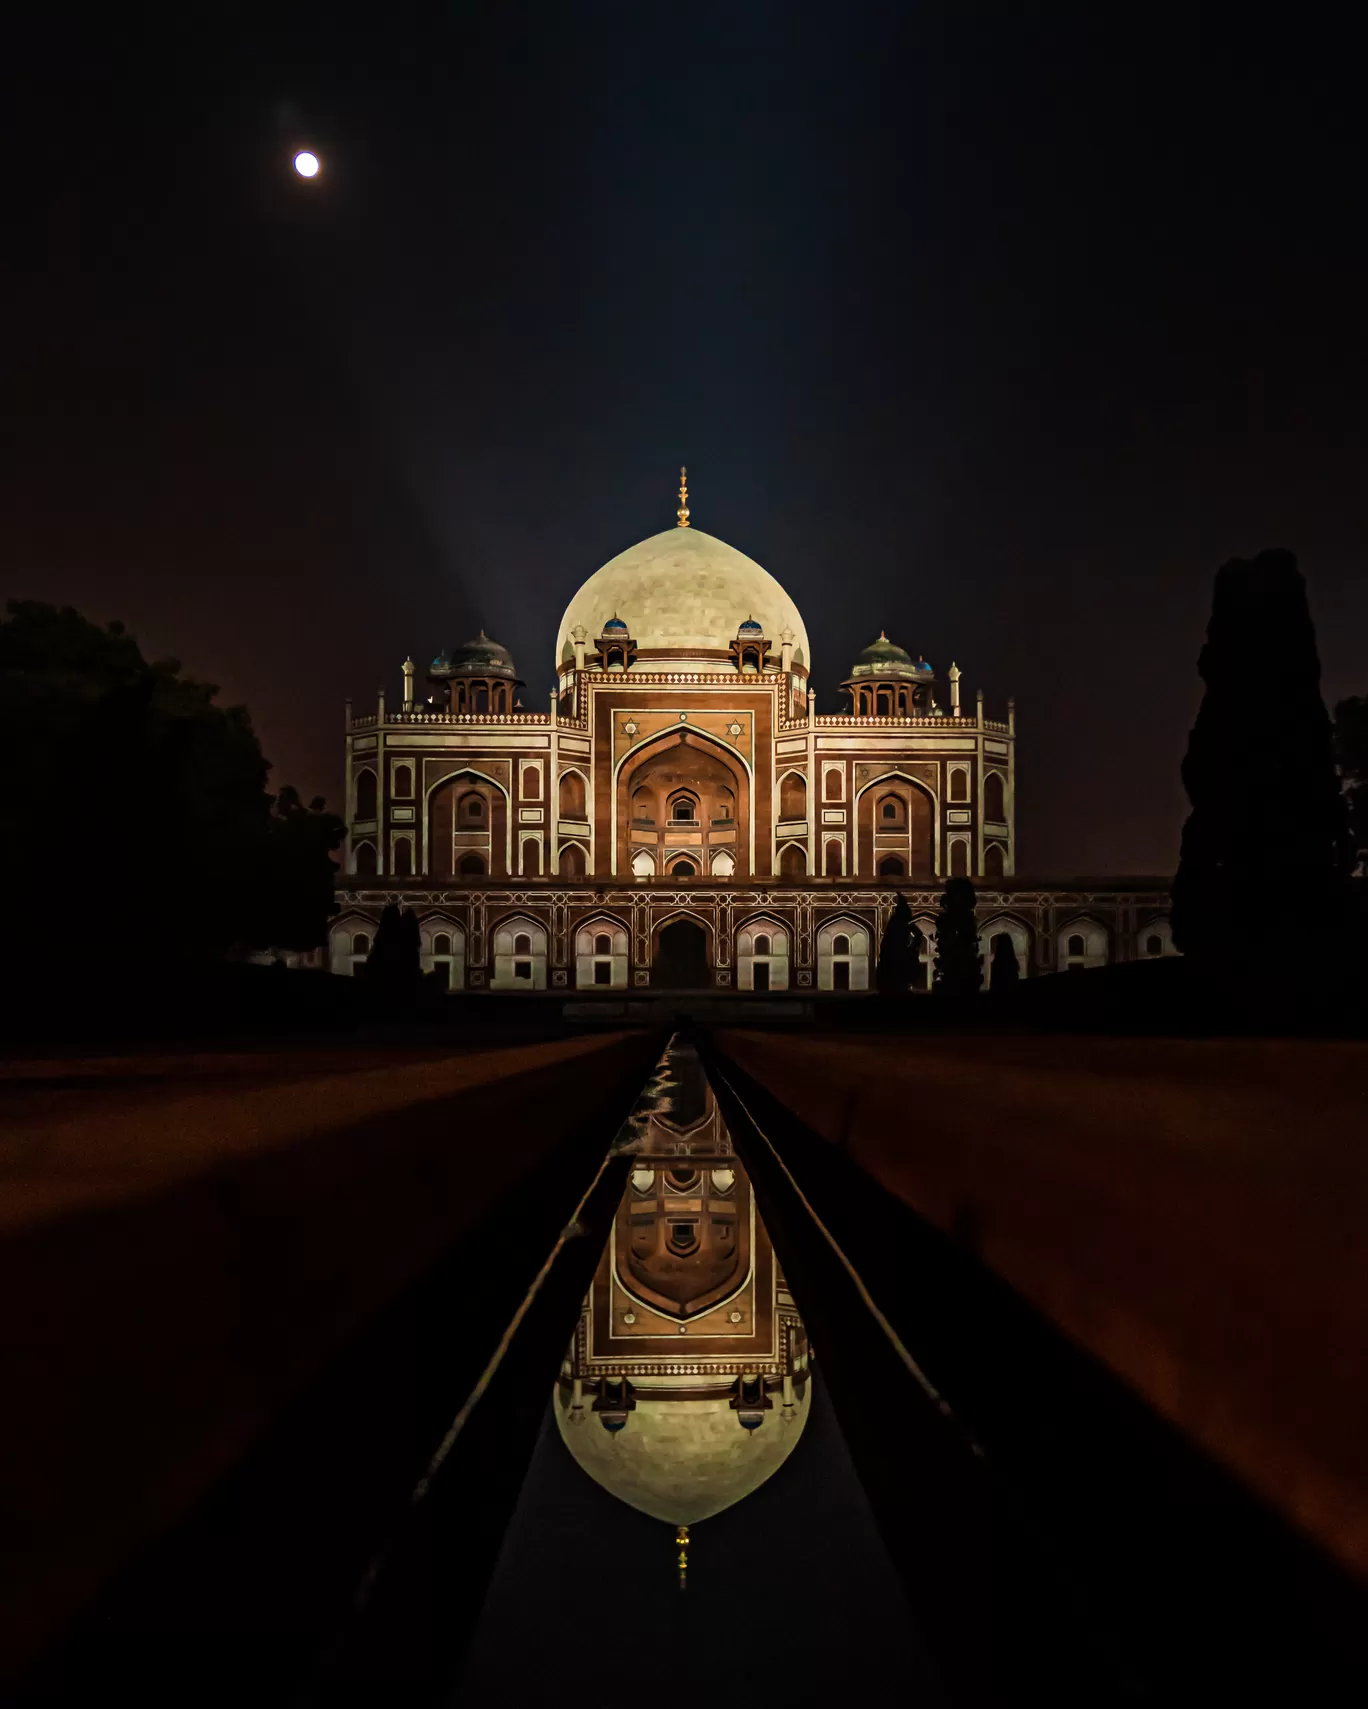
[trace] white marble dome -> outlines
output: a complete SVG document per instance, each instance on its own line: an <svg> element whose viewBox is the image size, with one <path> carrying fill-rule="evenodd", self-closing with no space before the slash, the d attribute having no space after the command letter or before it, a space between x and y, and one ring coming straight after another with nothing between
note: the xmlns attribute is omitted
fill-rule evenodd
<svg viewBox="0 0 1368 1709"><path fill-rule="evenodd" d="M798 609L778 581L760 565L725 542L695 528L674 527L626 549L589 577L572 599L561 622L557 644L558 663L573 660L572 629L584 625L591 647L613 616L624 620L638 649L696 650L700 655L726 652L744 621L756 619L777 654L781 632L791 629L795 643L794 662L805 667L811 665L808 638Z"/></svg>
<svg viewBox="0 0 1368 1709"><path fill-rule="evenodd" d="M786 1418L777 1403L757 1430L743 1428L726 1398L677 1398L638 1387L637 1404L621 1431L609 1432L587 1406L572 1415L568 1390L558 1384L554 1410L563 1441L581 1467L612 1495L649 1516L676 1525L694 1525L722 1511L754 1491L778 1469L798 1442L807 1419L809 1384L795 1399L795 1411Z"/></svg>

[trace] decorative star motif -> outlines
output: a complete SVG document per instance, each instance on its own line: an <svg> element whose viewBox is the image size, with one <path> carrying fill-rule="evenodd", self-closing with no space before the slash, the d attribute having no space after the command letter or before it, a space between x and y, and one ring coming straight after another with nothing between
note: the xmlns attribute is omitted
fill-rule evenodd
<svg viewBox="0 0 1368 1709"><path fill-rule="evenodd" d="M742 732L742 726L738 723L733 722L728 727L728 733L734 737L738 737Z"/></svg>
<svg viewBox="0 0 1368 1709"><path fill-rule="evenodd" d="M628 720L622 726L624 733L630 736L634 736L637 732L638 726L634 720Z"/></svg>

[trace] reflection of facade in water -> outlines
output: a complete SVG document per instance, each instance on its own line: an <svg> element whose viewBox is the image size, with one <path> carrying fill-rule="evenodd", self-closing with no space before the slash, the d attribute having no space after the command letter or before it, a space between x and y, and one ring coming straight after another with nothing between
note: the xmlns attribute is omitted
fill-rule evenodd
<svg viewBox="0 0 1368 1709"><path fill-rule="evenodd" d="M558 1384L556 1414L563 1438L580 1465L611 1493L647 1514L684 1527L730 1507L770 1476L793 1449L807 1417L809 1360L806 1335L711 1091L694 1052L675 1045L670 1054L670 1088L649 1120Z"/></svg>

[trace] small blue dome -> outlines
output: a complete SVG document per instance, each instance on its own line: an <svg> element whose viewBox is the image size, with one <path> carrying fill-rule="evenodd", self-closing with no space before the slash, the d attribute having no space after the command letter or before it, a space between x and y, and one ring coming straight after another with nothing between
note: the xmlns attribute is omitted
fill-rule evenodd
<svg viewBox="0 0 1368 1709"><path fill-rule="evenodd" d="M738 634L753 633L759 635L763 635L763 625L757 621L751 616L739 626Z"/></svg>
<svg viewBox="0 0 1368 1709"><path fill-rule="evenodd" d="M432 668L437 669L445 669L450 667L451 661L449 652L445 649L432 660Z"/></svg>
<svg viewBox="0 0 1368 1709"><path fill-rule="evenodd" d="M615 615L604 623L602 633L606 633L620 631L624 633L628 633L628 624Z"/></svg>

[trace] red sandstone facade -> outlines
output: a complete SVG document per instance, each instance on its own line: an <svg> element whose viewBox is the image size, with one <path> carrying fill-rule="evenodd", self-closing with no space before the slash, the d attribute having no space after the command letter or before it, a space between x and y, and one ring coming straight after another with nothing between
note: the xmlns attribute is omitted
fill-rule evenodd
<svg viewBox="0 0 1368 1709"><path fill-rule="evenodd" d="M630 548L588 580L567 609L558 645L557 684L546 712L516 710L519 681L507 652L484 636L434 661L420 690L407 660L400 704L346 719L349 842L329 955L334 971L353 971L369 951L381 907L395 900L419 913L425 964L456 990L627 989L655 984L752 990L869 988L880 935L899 891L907 896L933 956L937 893L951 875L975 880L985 952L1000 933L1010 936L1023 975L1171 953L1167 896L1159 880L1070 886L1015 880L1015 716L988 717L981 692L966 712L953 665L943 692L932 668L881 637L864 652L841 689L850 709L820 716L808 687L810 660L801 618L778 583L749 558L689 526L683 508L680 527Z"/></svg>

